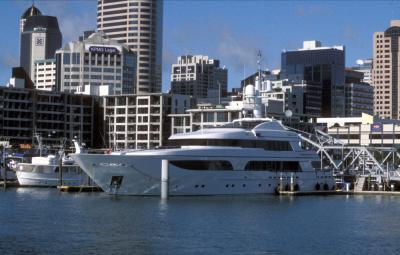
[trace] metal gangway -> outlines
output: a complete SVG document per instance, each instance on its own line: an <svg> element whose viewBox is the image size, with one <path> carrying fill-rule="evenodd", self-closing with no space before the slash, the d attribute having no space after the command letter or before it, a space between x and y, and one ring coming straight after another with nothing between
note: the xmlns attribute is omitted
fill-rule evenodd
<svg viewBox="0 0 400 255"><path fill-rule="evenodd" d="M341 140L334 137L318 129L314 128L314 133L310 133L292 128L288 128L298 133L302 141L302 147L306 149L315 149L320 156L321 162L321 169L333 169L335 177L339 180L346 176L354 176L358 180L363 181L367 179L379 185L384 183L388 186L391 181L400 181L400 171L399 167L400 161L400 155L395 147L379 147L356 145L347 144Z"/></svg>

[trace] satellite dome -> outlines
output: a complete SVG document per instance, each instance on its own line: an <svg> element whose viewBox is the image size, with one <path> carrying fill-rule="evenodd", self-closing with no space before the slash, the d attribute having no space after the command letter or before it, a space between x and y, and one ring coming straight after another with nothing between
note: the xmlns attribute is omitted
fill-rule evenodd
<svg viewBox="0 0 400 255"><path fill-rule="evenodd" d="M249 84L249 86L248 84L245 88L245 96L248 97L254 97L255 95L255 89L254 85Z"/></svg>
<svg viewBox="0 0 400 255"><path fill-rule="evenodd" d="M27 9L21 17L21 19L25 19L31 16L38 16L42 15L41 11L33 5Z"/></svg>

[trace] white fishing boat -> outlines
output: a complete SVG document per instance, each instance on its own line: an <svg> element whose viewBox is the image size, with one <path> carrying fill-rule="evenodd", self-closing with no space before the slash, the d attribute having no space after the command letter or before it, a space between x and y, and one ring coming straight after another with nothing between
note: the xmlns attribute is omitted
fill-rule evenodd
<svg viewBox="0 0 400 255"><path fill-rule="evenodd" d="M32 157L30 163L17 163L16 168L16 173L20 186L54 187L61 185L70 186L79 186L88 183L88 177L70 157L57 155L52 155ZM79 146L74 146L78 148L78 154L80 151ZM60 168L63 171L60 173ZM61 157L62 162L59 161Z"/></svg>
<svg viewBox="0 0 400 255"><path fill-rule="evenodd" d="M161 168L162 160L169 160L169 195L214 195L237 194L274 193L278 188L287 190L291 184L299 191L329 190L334 188L335 182L332 171L320 168L320 159L315 151L306 150L301 147L301 140L298 134L287 129L280 122L269 119L252 119L240 119L221 128L214 128L172 135L169 139L170 144L174 148L162 148L158 149L115 152L108 155L90 154L84 153L71 155L84 171L106 192L114 194L133 195L160 195L161 185Z"/></svg>
<svg viewBox="0 0 400 255"><path fill-rule="evenodd" d="M62 174L60 174L60 170L59 157L53 155L49 155L45 157L32 157L32 163L18 163L16 173L20 186L34 186L51 187L55 187L59 185L76 186L82 185L87 179L85 174L80 170L79 166L75 164L63 165L62 168Z"/></svg>

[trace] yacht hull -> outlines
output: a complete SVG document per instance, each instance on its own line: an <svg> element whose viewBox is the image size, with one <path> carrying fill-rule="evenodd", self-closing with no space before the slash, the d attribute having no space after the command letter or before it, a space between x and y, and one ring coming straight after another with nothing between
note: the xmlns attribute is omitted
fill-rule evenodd
<svg viewBox="0 0 400 255"><path fill-rule="evenodd" d="M274 194L279 185L288 190L292 182L297 185L300 191L315 191L317 183L321 189L333 189L335 184L331 171L316 171L312 169L304 169L298 172L260 171L252 171L244 170L244 164L249 158L241 158L239 150L237 154L232 156L222 155L220 159L231 161L236 168L230 171L214 170L202 171L182 169L169 163L169 194L174 196L185 195L223 195L246 194ZM163 153L151 152L135 155L111 155L79 154L71 155L74 159L93 181L107 193L125 195L160 195L161 181L161 160L165 159L170 161L186 159L194 160L198 159L207 160L213 156L206 157L201 151L196 155L173 155L173 153ZM264 156L257 159L265 159ZM279 154L274 156L278 158Z"/></svg>

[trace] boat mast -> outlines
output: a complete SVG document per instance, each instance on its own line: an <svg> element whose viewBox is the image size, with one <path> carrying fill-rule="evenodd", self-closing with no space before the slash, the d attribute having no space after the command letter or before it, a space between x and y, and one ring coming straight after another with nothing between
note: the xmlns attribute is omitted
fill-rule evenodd
<svg viewBox="0 0 400 255"><path fill-rule="evenodd" d="M43 147L42 142L42 138L36 131L34 137L37 139L38 143L39 152L39 156L42 157L42 151Z"/></svg>

